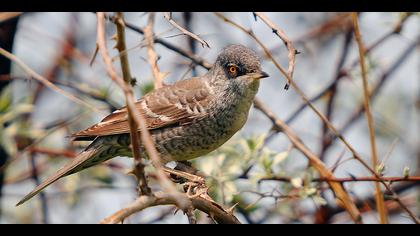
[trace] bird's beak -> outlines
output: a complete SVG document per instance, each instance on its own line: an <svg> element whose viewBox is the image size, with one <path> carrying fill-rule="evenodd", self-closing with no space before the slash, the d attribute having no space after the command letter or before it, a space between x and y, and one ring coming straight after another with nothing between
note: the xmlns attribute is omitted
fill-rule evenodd
<svg viewBox="0 0 420 236"><path fill-rule="evenodd" d="M258 80L264 78L269 77L269 75L265 72L263 71L259 73L255 73L253 77L253 78Z"/></svg>

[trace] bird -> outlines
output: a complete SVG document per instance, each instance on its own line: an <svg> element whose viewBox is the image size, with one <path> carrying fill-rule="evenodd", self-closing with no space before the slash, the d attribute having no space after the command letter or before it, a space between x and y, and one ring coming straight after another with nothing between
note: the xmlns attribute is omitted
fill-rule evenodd
<svg viewBox="0 0 420 236"><path fill-rule="evenodd" d="M187 161L208 154L222 145L244 126L248 117L249 111L259 87L260 79L270 76L262 70L260 58L253 50L245 46L237 44L232 44L223 48L212 67L202 76L177 81L173 84L163 86L148 93L135 102L135 107L145 118L147 127L163 164L173 161ZM86 129L71 135L74 141L93 141L83 151L40 184L18 202L16 206L23 204L44 189L61 178L78 172L118 156L132 157L127 108L123 107L106 116L102 121ZM147 157L147 153L141 148L143 156Z"/></svg>

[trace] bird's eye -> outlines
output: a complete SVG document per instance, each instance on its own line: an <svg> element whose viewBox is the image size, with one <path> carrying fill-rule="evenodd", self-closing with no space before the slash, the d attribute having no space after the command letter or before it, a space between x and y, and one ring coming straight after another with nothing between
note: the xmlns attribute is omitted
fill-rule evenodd
<svg viewBox="0 0 420 236"><path fill-rule="evenodd" d="M236 76L238 71L238 68L235 66L232 65L228 67L228 71L231 76Z"/></svg>

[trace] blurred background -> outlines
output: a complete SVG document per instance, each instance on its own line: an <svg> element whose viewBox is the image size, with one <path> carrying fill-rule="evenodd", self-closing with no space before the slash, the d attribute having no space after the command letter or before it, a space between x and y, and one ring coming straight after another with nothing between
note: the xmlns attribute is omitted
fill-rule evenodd
<svg viewBox="0 0 420 236"><path fill-rule="evenodd" d="M0 223L96 223L136 199L136 182L133 176L127 174L132 167L132 158L118 157L105 164L62 179L46 189L44 193L19 207L14 205L41 180L51 174L86 146L89 142L74 142L67 136L99 121L113 110L125 105L124 94L108 76L100 55L93 60L96 46L96 14L87 12L69 13L40 12L18 14L0 19L0 33L1 47L11 52L31 68L58 86L101 110L98 114L43 86L15 65L0 55L0 174ZM212 197L227 209L237 203L235 214L242 223L349 223L353 221L335 204L332 193L325 183L310 181L318 176L301 153L293 148L285 135L272 130L272 122L263 114L252 107L246 126L221 148L193 162L196 167L207 174ZM367 50L366 61L372 98L371 103L381 173L385 176L415 176L419 175L420 159L420 15L416 13L360 13L359 22L363 42ZM155 43L160 71L168 74L163 81L168 83L206 73L206 69L168 47L169 44L213 63L221 49L230 44L242 44L255 50L262 57L262 68L271 76L262 81L257 97L280 119L285 120L309 148L340 178L371 176L369 172L358 162L352 159L351 152L328 132L319 118L292 88L284 91L285 79L255 41L248 35L209 12L192 13L174 12L171 17L179 24L205 40L211 48L204 47L172 26L160 12L155 15L154 35L164 43ZM366 119L363 111L363 93L358 50L349 13L289 13L265 13L289 38L300 53L296 57L294 80L318 109L322 111L366 161L370 163L370 144ZM135 29L142 29L147 25L148 13L123 13L127 23L126 38L131 71L137 82L134 88L137 99L153 88L153 78L144 44L144 36ZM252 32L259 38L278 62L286 69L288 64L288 52L283 42L260 19L256 20L251 13L221 13L226 17ZM351 181L343 184L359 206L365 223L379 223L374 200L374 183ZM187 217L170 206L147 209L128 218L124 223L188 223ZM391 185L411 211L420 216L419 181L400 181ZM412 223L411 219L385 194L390 223ZM109 21L106 26L109 50L119 70L118 51L112 48L115 25ZM292 181L259 181L272 176L288 177ZM198 221L203 223L211 222L207 215L197 212Z"/></svg>

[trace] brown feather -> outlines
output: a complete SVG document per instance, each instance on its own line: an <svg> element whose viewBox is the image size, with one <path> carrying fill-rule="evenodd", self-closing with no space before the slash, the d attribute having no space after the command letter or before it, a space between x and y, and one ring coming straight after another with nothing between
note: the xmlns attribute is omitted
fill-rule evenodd
<svg viewBox="0 0 420 236"><path fill-rule="evenodd" d="M208 105L212 95L206 85L204 80L197 78L193 78L189 80L183 80L171 85L169 85L153 91L147 94L135 104L136 108L145 116L147 128L150 130L162 128L175 124L186 124L205 115L205 110ZM127 113L127 109L124 107L107 116L100 122L82 131L76 133L71 136L78 140L86 140L92 139L98 136L104 136L118 134L129 133L129 129Z"/></svg>

